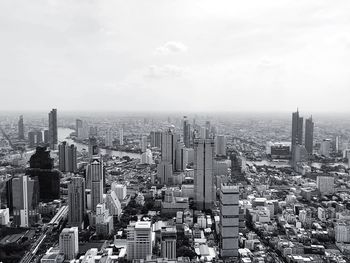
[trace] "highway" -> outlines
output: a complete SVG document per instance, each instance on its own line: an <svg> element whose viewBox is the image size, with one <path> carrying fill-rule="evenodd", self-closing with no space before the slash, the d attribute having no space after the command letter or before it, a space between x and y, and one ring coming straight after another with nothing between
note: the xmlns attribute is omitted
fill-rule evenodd
<svg viewBox="0 0 350 263"><path fill-rule="evenodd" d="M32 262L32 260L38 250L38 249L46 237L49 232L51 232L53 227L48 227L40 236L33 244L30 249L31 250L27 251L23 258L21 259L20 263L28 263Z"/></svg>

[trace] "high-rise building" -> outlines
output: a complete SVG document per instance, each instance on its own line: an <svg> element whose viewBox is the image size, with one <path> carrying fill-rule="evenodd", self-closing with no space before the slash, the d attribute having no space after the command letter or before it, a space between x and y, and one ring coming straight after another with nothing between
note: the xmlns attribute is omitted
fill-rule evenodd
<svg viewBox="0 0 350 263"><path fill-rule="evenodd" d="M54 150L58 142L57 125L57 109L52 109L48 115L49 117L49 143L50 149Z"/></svg>
<svg viewBox="0 0 350 263"><path fill-rule="evenodd" d="M80 136L79 136L81 132L83 125L83 121L79 119L76 119L76 134L77 138L80 138Z"/></svg>
<svg viewBox="0 0 350 263"><path fill-rule="evenodd" d="M30 148L41 145L43 141L42 136L42 131L31 131L29 132L28 133L28 137L29 147L32 147Z"/></svg>
<svg viewBox="0 0 350 263"><path fill-rule="evenodd" d="M299 117L299 113L298 109L296 113L295 111L292 115L292 137L291 144L292 154L293 154L295 146L298 145L302 145L303 141L303 118L301 117Z"/></svg>
<svg viewBox="0 0 350 263"><path fill-rule="evenodd" d="M68 216L68 225L73 226L81 228L84 218L86 205L85 198L85 179L81 177L72 177L70 182L68 186L68 203L69 207Z"/></svg>
<svg viewBox="0 0 350 263"><path fill-rule="evenodd" d="M44 141L45 145L48 145L49 143L49 131L48 130L44 130Z"/></svg>
<svg viewBox="0 0 350 263"><path fill-rule="evenodd" d="M85 121L78 119L76 121L76 135L79 140L83 140L89 137L89 126L86 121Z"/></svg>
<svg viewBox="0 0 350 263"><path fill-rule="evenodd" d="M331 140L329 139L324 139L321 143L320 150L320 154L326 157L329 157L330 156L331 148Z"/></svg>
<svg viewBox="0 0 350 263"><path fill-rule="evenodd" d="M173 165L168 162L162 161L158 164L157 169L157 176L159 184L172 184L172 183Z"/></svg>
<svg viewBox="0 0 350 263"><path fill-rule="evenodd" d="M87 185L86 186L87 189L91 189L91 208L94 213L95 213L97 204L101 203L103 202L104 182L104 166L101 157L97 156L93 156L91 162L87 166L86 177L87 175L86 181Z"/></svg>
<svg viewBox="0 0 350 263"><path fill-rule="evenodd" d="M20 176L12 179L12 200L13 216L14 216L13 220L15 226L25 227L29 227L36 223L39 218L37 211L38 201L38 190L37 181L28 177L27 175L20 175Z"/></svg>
<svg viewBox="0 0 350 263"><path fill-rule="evenodd" d="M131 261L135 259L146 259L147 256L152 255L152 233L151 222L147 221L139 221L137 222L132 222L128 225L127 230L127 261Z"/></svg>
<svg viewBox="0 0 350 263"><path fill-rule="evenodd" d="M119 184L115 182L113 182L111 186L111 190L115 192L119 200L121 201L125 199L127 195L127 189L126 185L122 184Z"/></svg>
<svg viewBox="0 0 350 263"><path fill-rule="evenodd" d="M214 139L196 139L194 142L195 155L194 162L195 175L194 176L195 200L197 207L197 209L202 210L207 209L211 209L215 198L213 169L214 145Z"/></svg>
<svg viewBox="0 0 350 263"><path fill-rule="evenodd" d="M324 176L320 175L322 176L317 176L316 183L317 188L320 194L322 195L333 194L334 192L334 177L332 176Z"/></svg>
<svg viewBox="0 0 350 263"><path fill-rule="evenodd" d="M109 147L113 147L113 138L114 140L113 132L112 128L108 128L110 129L107 129L105 137L105 146Z"/></svg>
<svg viewBox="0 0 350 263"><path fill-rule="evenodd" d="M97 142L97 139L94 137L90 137L89 140L88 151L90 159L91 158L94 156L98 155L99 154L99 150Z"/></svg>
<svg viewBox="0 0 350 263"><path fill-rule="evenodd" d="M122 145L124 144L124 133L123 128L120 128L119 133L119 144Z"/></svg>
<svg viewBox="0 0 350 263"><path fill-rule="evenodd" d="M220 239L221 257L238 257L238 247L239 225L239 187L237 186L225 184L221 184L220 201Z"/></svg>
<svg viewBox="0 0 350 263"><path fill-rule="evenodd" d="M205 128L205 138L207 139L211 138L211 126L210 121L206 121Z"/></svg>
<svg viewBox="0 0 350 263"><path fill-rule="evenodd" d="M25 139L24 132L24 126L23 115L20 115L18 123L18 139L22 140Z"/></svg>
<svg viewBox="0 0 350 263"><path fill-rule="evenodd" d="M106 204L105 203L101 203L96 206L96 234L101 236L106 237L110 235L112 233L113 229L113 217L109 214L109 210L106 208Z"/></svg>
<svg viewBox="0 0 350 263"><path fill-rule="evenodd" d="M226 145L227 143L226 136L222 135L217 135L215 139L215 141L216 151L215 151L217 156L226 156Z"/></svg>
<svg viewBox="0 0 350 263"><path fill-rule="evenodd" d="M79 248L78 229L77 227L72 227L70 228L64 228L60 234L59 239L59 247L60 253L64 254L65 260L71 260L75 259L75 258L79 252Z"/></svg>
<svg viewBox="0 0 350 263"><path fill-rule="evenodd" d="M31 156L29 161L30 167L26 169L26 174L33 178L37 178L39 183L40 200L46 202L52 201L60 198L60 172L54 169L54 159L50 157L50 151L46 147L42 147L38 146L35 153Z"/></svg>
<svg viewBox="0 0 350 263"><path fill-rule="evenodd" d="M186 148L190 148L190 146L191 130L189 122L186 115L185 117L184 115L183 126L183 141Z"/></svg>
<svg viewBox="0 0 350 263"><path fill-rule="evenodd" d="M172 260L176 259L176 241L177 239L176 228L175 226L173 227L163 227L161 230L161 256L170 260Z"/></svg>
<svg viewBox="0 0 350 263"><path fill-rule="evenodd" d="M106 206L109 211L109 213L114 219L112 220L119 220L122 210L120 201L116 194L113 190L112 190L108 192L106 196Z"/></svg>
<svg viewBox="0 0 350 263"><path fill-rule="evenodd" d="M148 140L147 136L142 136L141 138L141 142L140 143L141 145L140 149L141 147L141 151L142 153L146 152L146 151L148 147Z"/></svg>
<svg viewBox="0 0 350 263"><path fill-rule="evenodd" d="M312 117L311 115L311 117L306 119L305 122L305 147L309 155L312 155L313 153L313 141L314 123Z"/></svg>
<svg viewBox="0 0 350 263"><path fill-rule="evenodd" d="M161 148L161 136L162 132L160 131L151 131L150 134L150 143L151 147L154 147Z"/></svg>
<svg viewBox="0 0 350 263"><path fill-rule="evenodd" d="M59 170L63 172L68 172L75 173L77 170L77 149L75 145L68 145L66 141L65 141L60 144L59 145Z"/></svg>

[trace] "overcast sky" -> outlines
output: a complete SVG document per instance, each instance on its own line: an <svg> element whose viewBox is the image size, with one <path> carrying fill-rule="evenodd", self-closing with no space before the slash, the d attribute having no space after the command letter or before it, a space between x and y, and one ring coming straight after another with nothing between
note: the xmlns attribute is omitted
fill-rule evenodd
<svg viewBox="0 0 350 263"><path fill-rule="evenodd" d="M183 111L291 111L298 107L305 111L350 111L350 0L292 0L217 1L197 0L35 0L1 0L0 5L0 110L47 110L53 107L63 110Z"/></svg>

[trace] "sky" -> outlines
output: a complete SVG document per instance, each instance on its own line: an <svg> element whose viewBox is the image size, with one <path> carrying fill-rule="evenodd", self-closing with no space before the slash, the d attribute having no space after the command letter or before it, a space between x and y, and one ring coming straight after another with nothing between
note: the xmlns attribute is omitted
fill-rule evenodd
<svg viewBox="0 0 350 263"><path fill-rule="evenodd" d="M350 112L350 1L346 0L277 0L249 0L245 1L227 0L73 0L1 0L0 8L0 110L48 110L52 108L69 111L148 111L263 112L292 111L298 108L310 112Z"/></svg>

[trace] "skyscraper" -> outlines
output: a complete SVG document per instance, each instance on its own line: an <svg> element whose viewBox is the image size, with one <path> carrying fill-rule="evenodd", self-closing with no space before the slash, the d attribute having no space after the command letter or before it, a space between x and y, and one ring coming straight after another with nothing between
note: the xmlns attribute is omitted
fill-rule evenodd
<svg viewBox="0 0 350 263"><path fill-rule="evenodd" d="M303 141L303 118L301 117L299 117L299 113L298 109L296 113L295 111L292 115L292 141L291 139L292 154L293 154L295 146L298 145L302 145Z"/></svg>
<svg viewBox="0 0 350 263"><path fill-rule="evenodd" d="M72 227L70 228L64 228L60 234L59 239L59 247L60 253L64 254L65 259L68 260L74 260L77 255L79 251L78 236L78 228L76 227Z"/></svg>
<svg viewBox="0 0 350 263"><path fill-rule="evenodd" d="M105 139L105 146L109 147L113 147L113 132L112 128L108 128L106 132Z"/></svg>
<svg viewBox="0 0 350 263"><path fill-rule="evenodd" d="M91 210L95 213L97 204L102 203L103 199L103 195L104 173L103 162L100 156L93 156L91 161L89 165L88 163L87 170L87 176L86 180L87 184L86 188L91 189Z"/></svg>
<svg viewBox="0 0 350 263"><path fill-rule="evenodd" d="M140 143L141 145L141 151L142 153L146 152L148 145L148 140L147 136L142 136L141 139Z"/></svg>
<svg viewBox="0 0 350 263"><path fill-rule="evenodd" d="M216 155L221 156L226 156L226 147L227 141L225 136L223 135L217 135L215 141L216 151Z"/></svg>
<svg viewBox="0 0 350 263"><path fill-rule="evenodd" d="M68 216L68 225L73 226L81 228L85 213L85 179L81 177L72 177L70 182L68 186L68 203L69 207Z"/></svg>
<svg viewBox="0 0 350 263"><path fill-rule="evenodd" d="M309 155L312 155L313 153L313 139L314 123L311 115L311 117L306 119L305 124L305 147Z"/></svg>
<svg viewBox="0 0 350 263"><path fill-rule="evenodd" d="M122 145L124 144L124 132L122 127L119 131L119 144Z"/></svg>
<svg viewBox="0 0 350 263"><path fill-rule="evenodd" d="M187 116L184 116L183 125L183 141L185 145L186 148L190 148L190 144L191 132L190 125L188 121Z"/></svg>
<svg viewBox="0 0 350 263"><path fill-rule="evenodd" d="M97 143L97 139L94 137L90 137L89 140L88 151L90 159L93 156L95 156L99 154L99 149Z"/></svg>
<svg viewBox="0 0 350 263"><path fill-rule="evenodd" d="M22 140L25 139L24 132L24 126L23 115L20 115L18 123L18 139Z"/></svg>
<svg viewBox="0 0 350 263"><path fill-rule="evenodd" d="M220 201L220 231L221 243L220 241L221 249L221 257L238 257L238 245L239 223L239 187L237 186L225 184L221 184Z"/></svg>
<svg viewBox="0 0 350 263"><path fill-rule="evenodd" d="M52 109L48 115L49 117L49 143L50 149L55 149L56 146L58 142L57 125L57 109Z"/></svg>
<svg viewBox="0 0 350 263"><path fill-rule="evenodd" d="M150 134L150 143L151 147L154 147L161 148L161 133L162 135L161 131L151 131Z"/></svg>
<svg viewBox="0 0 350 263"><path fill-rule="evenodd" d="M132 222L128 225L127 230L127 261L131 261L135 259L146 259L147 255L152 255L152 233L151 222L147 221L139 221L137 222Z"/></svg>
<svg viewBox="0 0 350 263"><path fill-rule="evenodd" d="M194 178L195 200L197 207L197 209L202 210L207 209L211 209L215 196L213 176L213 168L214 146L214 139L195 139L194 144L195 153L194 164L195 173Z"/></svg>
<svg viewBox="0 0 350 263"><path fill-rule="evenodd" d="M63 141L59 146L59 170L63 172L71 172L73 173L77 171L77 149L75 145L68 145L66 141Z"/></svg>

